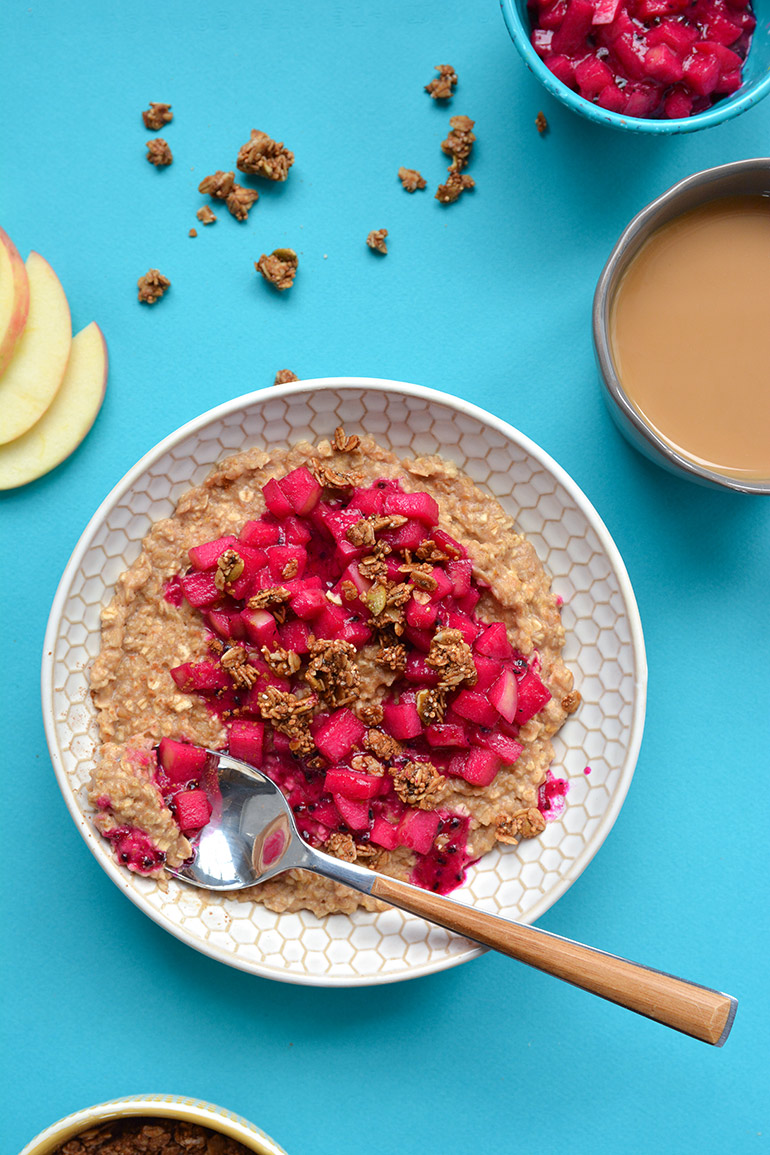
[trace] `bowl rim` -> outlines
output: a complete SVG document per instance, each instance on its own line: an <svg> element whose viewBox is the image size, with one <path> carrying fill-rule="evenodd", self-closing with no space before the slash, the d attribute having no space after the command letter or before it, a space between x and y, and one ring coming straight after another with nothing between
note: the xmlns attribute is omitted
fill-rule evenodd
<svg viewBox="0 0 770 1155"><path fill-rule="evenodd" d="M698 193L697 205L705 204L729 195L752 195L726 191L723 184L727 180L738 182L748 174L766 174L770 196L770 157L756 157L737 161L701 170L677 182L641 209L629 222L616 242L599 277L593 299L592 316L594 347L605 394L641 438L678 473L711 486L743 493L770 495L770 479L732 477L700 465L681 454L647 423L628 398L615 368L610 339L610 314L617 283L641 247L657 229L696 205L691 204L691 193Z"/></svg>
<svg viewBox="0 0 770 1155"><path fill-rule="evenodd" d="M519 53L529 69L551 94L572 110L597 123L618 129L655 135L669 135L687 133L718 125L743 113L755 105L770 92L770 67L763 75L735 93L724 97L711 107L690 117L657 119L631 117L602 108L576 93L556 78L544 64L531 45L529 33L522 20L516 0L500 0L502 14L509 33Z"/></svg>
<svg viewBox="0 0 770 1155"><path fill-rule="evenodd" d="M56 590L45 632L41 670L41 699L46 740L59 787L75 825L102 869L127 897L155 923L188 946L231 967L274 980L319 987L357 987L404 981L460 965L487 952L485 947L475 946L454 956L414 966L407 972L354 976L278 974L264 970L210 942L199 942L182 927L171 923L134 888L127 885L117 862L96 852L96 836L77 805L59 749L54 713L46 707L53 697L57 633L70 585L106 514L150 464L200 429L248 406L326 388L372 390L436 402L492 428L525 450L565 488L597 535L616 579L627 616L633 662L634 705L629 728L629 737L615 791L590 842L551 890L532 906L520 920L528 924L543 916L582 874L606 840L620 812L633 777L641 745L646 710L647 664L641 620L631 581L619 551L598 512L566 470L526 435L482 408L450 394L416 384L376 378L339 376L313 379L264 388L221 403L183 424L143 455L110 490L88 522L73 551Z"/></svg>
<svg viewBox="0 0 770 1155"><path fill-rule="evenodd" d="M51 1155L55 1148L91 1127L114 1120L136 1117L164 1118L197 1123L250 1146L256 1155L287 1155L283 1148L254 1124L226 1109L196 1097L160 1093L125 1096L79 1109L59 1119L34 1136L21 1150L20 1155Z"/></svg>

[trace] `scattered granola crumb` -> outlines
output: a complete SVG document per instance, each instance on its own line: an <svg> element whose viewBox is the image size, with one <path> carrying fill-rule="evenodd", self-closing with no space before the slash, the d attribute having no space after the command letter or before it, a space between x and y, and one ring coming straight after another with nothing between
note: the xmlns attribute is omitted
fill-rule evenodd
<svg viewBox="0 0 770 1155"><path fill-rule="evenodd" d="M197 219L204 225L209 225L217 221L217 217L216 216L208 205L203 205L196 213Z"/></svg>
<svg viewBox="0 0 770 1155"><path fill-rule="evenodd" d="M259 199L259 194L256 190L248 189L235 183L225 200L226 206L232 215L239 221L246 221L251 206Z"/></svg>
<svg viewBox="0 0 770 1155"><path fill-rule="evenodd" d="M280 385L286 383L295 382L300 380L291 370L285 369L277 372L273 383L275 385Z"/></svg>
<svg viewBox="0 0 770 1155"><path fill-rule="evenodd" d="M142 117L145 126L148 130L157 131L161 129L163 125L172 121L173 117L170 104L162 103L150 102L149 108L141 113Z"/></svg>
<svg viewBox="0 0 770 1155"><path fill-rule="evenodd" d="M366 244L372 249L386 256L388 251L385 239L388 234L388 229L371 230L366 239Z"/></svg>
<svg viewBox="0 0 770 1155"><path fill-rule="evenodd" d="M240 147L237 160L237 168L242 172L274 181L286 181L289 169L294 164L294 153L284 147L283 143L274 141L266 133L252 128L250 140Z"/></svg>
<svg viewBox="0 0 770 1155"><path fill-rule="evenodd" d="M383 731L375 729L369 729L364 739L364 745L379 759L390 761L398 757L402 752L401 744L394 738Z"/></svg>
<svg viewBox="0 0 770 1155"><path fill-rule="evenodd" d="M171 151L166 141L162 138L158 137L147 141L146 146L148 151L147 158L148 162L157 167L163 167L171 165L173 158Z"/></svg>
<svg viewBox="0 0 770 1155"><path fill-rule="evenodd" d="M357 435L347 435L342 425L335 428L332 445L339 452L351 452L358 448L361 438Z"/></svg>
<svg viewBox="0 0 770 1155"><path fill-rule="evenodd" d="M398 171L398 178L401 182L403 187L407 192L412 193L418 189L424 189L426 186L426 181L417 170L407 168L402 166Z"/></svg>
<svg viewBox="0 0 770 1155"><path fill-rule="evenodd" d="M435 66L435 70L440 74L435 78L425 87L425 91L434 99L439 100L446 100L450 99L458 82L458 78L452 65L441 65Z"/></svg>
<svg viewBox="0 0 770 1155"><path fill-rule="evenodd" d="M567 693L561 700L561 705L567 714L571 714L576 712L582 700L580 691L574 690Z"/></svg>
<svg viewBox="0 0 770 1155"><path fill-rule="evenodd" d="M198 236L197 231L194 227L189 230L188 236L194 238Z"/></svg>
<svg viewBox="0 0 770 1155"><path fill-rule="evenodd" d="M229 196L234 184L234 171L225 172L218 169L215 173L207 176L201 181L198 187L198 191L205 195L209 195L216 199L225 199Z"/></svg>
<svg viewBox="0 0 770 1155"><path fill-rule="evenodd" d="M353 488L359 483L357 475L337 470L317 459L311 459L309 466L310 470L316 479L324 488L337 489L344 489Z"/></svg>
<svg viewBox="0 0 770 1155"><path fill-rule="evenodd" d="M520 838L534 838L545 829L545 820L538 808L532 807L527 809L523 809L512 815L503 814L496 817L496 839L501 842L513 845L517 844Z"/></svg>
<svg viewBox="0 0 770 1155"><path fill-rule="evenodd" d="M450 132L445 140L441 144L442 151L453 159L449 170L459 171L467 166L476 137L472 130L476 122L466 116L455 116L450 119Z"/></svg>
<svg viewBox="0 0 770 1155"><path fill-rule="evenodd" d="M539 111L535 119L535 124L540 135L545 134L548 130L548 123L546 117L542 111Z"/></svg>
<svg viewBox="0 0 770 1155"><path fill-rule="evenodd" d="M475 187L475 181L469 175L450 170L446 183L438 187L435 197L443 204L448 204L453 203L458 200L462 193Z"/></svg>
<svg viewBox="0 0 770 1155"><path fill-rule="evenodd" d="M259 261L255 262L255 268L265 280L272 284L277 290L282 291L290 288L293 284L298 266L298 258L296 253L293 249L281 248L273 251L270 255L262 254Z"/></svg>
<svg viewBox="0 0 770 1155"><path fill-rule="evenodd" d="M140 277L137 283L138 287L138 301L151 305L157 302L170 287L171 282L156 269L150 269L144 276Z"/></svg>

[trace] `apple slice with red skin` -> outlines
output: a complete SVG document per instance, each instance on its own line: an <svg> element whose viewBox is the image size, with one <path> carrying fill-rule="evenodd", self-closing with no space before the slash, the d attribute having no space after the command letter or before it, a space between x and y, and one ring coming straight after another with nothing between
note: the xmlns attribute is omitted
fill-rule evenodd
<svg viewBox="0 0 770 1155"><path fill-rule="evenodd" d="M0 446L25 434L42 416L51 403L64 378L72 342L70 311L66 296L56 275L47 261L37 253L31 252L26 263L30 295L27 321L14 353L0 380Z"/></svg>
<svg viewBox="0 0 770 1155"><path fill-rule="evenodd" d="M0 490L15 488L44 475L60 463L74 451L89 431L100 409L104 396L108 370L108 356L105 340L98 325L93 321L72 339L70 355L63 381L51 404L38 421L22 436L0 447Z"/></svg>
<svg viewBox="0 0 770 1155"><path fill-rule="evenodd" d="M18 341L23 333L28 317L30 296L29 281L25 265L18 251L6 233L0 228L0 375L12 359Z"/></svg>

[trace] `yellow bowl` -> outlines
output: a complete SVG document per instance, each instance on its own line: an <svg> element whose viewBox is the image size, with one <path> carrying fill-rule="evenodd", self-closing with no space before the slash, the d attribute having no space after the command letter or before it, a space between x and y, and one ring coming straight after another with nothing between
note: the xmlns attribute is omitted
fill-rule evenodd
<svg viewBox="0 0 770 1155"><path fill-rule="evenodd" d="M242 1143L247 1150L258 1155L288 1155L283 1149L255 1125L225 1109L201 1100L179 1096L157 1094L125 1097L80 1110L58 1121L39 1134L24 1147L19 1155L50 1155L58 1147L88 1129L113 1120L150 1117L198 1124Z"/></svg>

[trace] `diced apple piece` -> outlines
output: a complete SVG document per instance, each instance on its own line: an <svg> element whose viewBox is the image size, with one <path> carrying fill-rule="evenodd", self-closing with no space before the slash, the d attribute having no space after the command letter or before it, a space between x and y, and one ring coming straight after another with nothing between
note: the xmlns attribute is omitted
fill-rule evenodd
<svg viewBox="0 0 770 1155"><path fill-rule="evenodd" d="M398 843L411 849L420 854L426 854L430 852L437 833L440 820L440 816L434 811L426 811L414 809L408 809L399 823L397 830Z"/></svg>
<svg viewBox="0 0 770 1155"><path fill-rule="evenodd" d="M322 756L332 763L340 762L362 741L366 728L350 709L344 707L332 713L314 734L315 743Z"/></svg>
<svg viewBox="0 0 770 1155"><path fill-rule="evenodd" d="M425 492L407 493L392 491L386 494L384 506L384 512L400 515L416 519L427 527L433 527L439 522L439 510L438 505L434 498Z"/></svg>
<svg viewBox="0 0 770 1155"><path fill-rule="evenodd" d="M267 609L255 609L247 608L241 611L241 618L244 624L248 639L256 645L260 646L264 645L271 646L277 645L279 640L277 626L273 616Z"/></svg>
<svg viewBox="0 0 770 1155"><path fill-rule="evenodd" d="M194 745L176 740L165 736L160 740L158 748L158 762L163 769L168 779L173 783L183 783L199 779L206 765L207 754L206 750Z"/></svg>
<svg viewBox="0 0 770 1155"><path fill-rule="evenodd" d="M187 693L213 693L230 687L230 678L222 667L212 661L202 661L197 663L184 663L169 670L170 675L179 689Z"/></svg>
<svg viewBox="0 0 770 1155"><path fill-rule="evenodd" d="M214 574L210 571L194 571L181 576L180 583L184 596L189 604L197 608L209 607L215 605L223 595L216 585Z"/></svg>
<svg viewBox="0 0 770 1155"><path fill-rule="evenodd" d="M72 344L70 312L68 302L58 278L46 260L33 251L26 262L30 296L27 320L23 333L16 343L15 350L0 380L0 445L23 435L39 420L51 403L64 378Z"/></svg>
<svg viewBox="0 0 770 1155"><path fill-rule="evenodd" d="M177 821L182 832L186 833L200 829L208 823L213 809L204 790L189 790L177 794L174 799Z"/></svg>
<svg viewBox="0 0 770 1155"><path fill-rule="evenodd" d="M543 708L551 698L550 692L534 672L528 671L518 683L518 702L515 720L518 725L523 725Z"/></svg>
<svg viewBox="0 0 770 1155"><path fill-rule="evenodd" d="M231 534L220 538L191 547L187 552L191 563L196 570L206 570L215 568L219 559L227 549L237 550L239 543L238 539Z"/></svg>
<svg viewBox="0 0 770 1155"><path fill-rule="evenodd" d="M25 264L12 241L4 231L0 228L0 375L4 372L13 355L16 345L24 330L28 315L30 298L29 281Z"/></svg>
<svg viewBox="0 0 770 1155"><path fill-rule="evenodd" d="M300 466L292 471L279 481L280 487L292 507L293 511L299 516L306 516L317 504L321 496L322 488L319 483L306 467Z"/></svg>
<svg viewBox="0 0 770 1155"><path fill-rule="evenodd" d="M228 749L232 757L240 759L256 767L260 767L262 763L265 727L264 723L248 720L237 719L231 723L228 736Z"/></svg>
<svg viewBox="0 0 770 1155"><path fill-rule="evenodd" d="M383 781L382 777L343 767L333 767L326 771L324 782L324 789L334 795L340 794L345 797L361 801L370 799L381 793Z"/></svg>
<svg viewBox="0 0 770 1155"><path fill-rule="evenodd" d="M42 476L63 462L79 445L93 425L104 398L108 369L107 349L101 330L93 321L73 338L64 378L50 405L37 422L25 433L0 447L0 489L15 488Z"/></svg>
<svg viewBox="0 0 770 1155"><path fill-rule="evenodd" d="M474 746L467 755L462 772L463 778L471 784L484 787L490 785L499 770L501 763L499 756L494 751Z"/></svg>
<svg viewBox="0 0 770 1155"><path fill-rule="evenodd" d="M402 694L399 702L385 701L383 708L383 728L395 738L399 740L406 740L417 736L422 731L422 724L416 706L413 694Z"/></svg>
<svg viewBox="0 0 770 1155"><path fill-rule="evenodd" d="M469 690L461 690L457 695L452 704L453 710L462 717L483 726L494 726L498 719L498 712L488 700L485 693Z"/></svg>
<svg viewBox="0 0 770 1155"><path fill-rule="evenodd" d="M427 727L425 734L428 743L433 747L445 747L468 748L470 744L466 728L458 723L437 723Z"/></svg>
<svg viewBox="0 0 770 1155"><path fill-rule="evenodd" d="M488 698L497 711L507 722L512 723L516 716L518 700L517 682L512 669L505 669L494 683L488 690Z"/></svg>
<svg viewBox="0 0 770 1155"><path fill-rule="evenodd" d="M247 521L240 532L240 540L251 547L259 547L263 548L269 545L278 544L280 540L281 531L278 523L259 519Z"/></svg>
<svg viewBox="0 0 770 1155"><path fill-rule="evenodd" d="M293 506L275 478L270 478L262 488L263 495L267 509L274 516L280 519L291 515L295 512Z"/></svg>
<svg viewBox="0 0 770 1155"><path fill-rule="evenodd" d="M474 643L474 651L487 657L503 661L510 658L513 652L507 636L507 632L504 623L496 622L487 627L481 634Z"/></svg>
<svg viewBox="0 0 770 1155"><path fill-rule="evenodd" d="M394 849L398 844L397 828L390 822L386 819L380 816L375 816L370 832L370 841L388 850Z"/></svg>
<svg viewBox="0 0 770 1155"><path fill-rule="evenodd" d="M371 820L368 802L355 800L340 794L333 795L334 803L342 819L351 830L357 831L366 830Z"/></svg>

